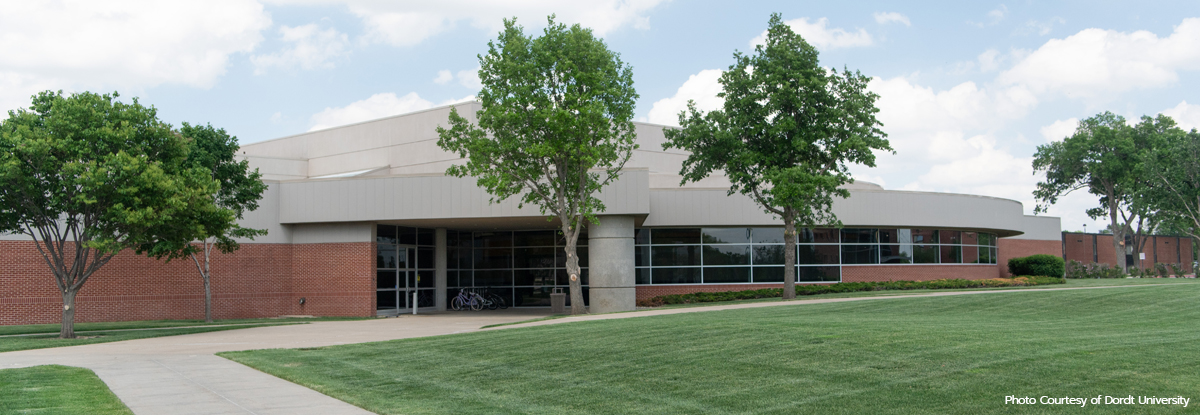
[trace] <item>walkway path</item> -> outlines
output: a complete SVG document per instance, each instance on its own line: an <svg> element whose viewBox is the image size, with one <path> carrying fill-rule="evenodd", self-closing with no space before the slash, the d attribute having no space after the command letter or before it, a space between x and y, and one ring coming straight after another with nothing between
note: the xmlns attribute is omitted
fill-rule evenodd
<svg viewBox="0 0 1200 415"><path fill-rule="evenodd" d="M55 364L90 368L137 414L365 414L369 413L339 400L213 355L218 352L255 349L314 347L450 334L480 330L483 326L521 321L545 315L545 310L510 310L498 312L455 312L384 319L314 323L223 331L79 346L0 353L0 369ZM920 297L1057 291L1061 290L1157 287L1171 284L1125 286L943 292L907 295L819 299L666 309L570 317L485 329L492 330L563 323L721 310Z"/></svg>

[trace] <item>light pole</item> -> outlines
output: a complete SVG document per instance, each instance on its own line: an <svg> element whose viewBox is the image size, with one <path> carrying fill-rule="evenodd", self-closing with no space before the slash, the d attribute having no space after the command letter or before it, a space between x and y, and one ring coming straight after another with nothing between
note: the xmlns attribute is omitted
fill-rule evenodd
<svg viewBox="0 0 1200 415"><path fill-rule="evenodd" d="M1086 234L1087 233L1086 230L1086 224L1083 224L1084 233Z"/></svg>

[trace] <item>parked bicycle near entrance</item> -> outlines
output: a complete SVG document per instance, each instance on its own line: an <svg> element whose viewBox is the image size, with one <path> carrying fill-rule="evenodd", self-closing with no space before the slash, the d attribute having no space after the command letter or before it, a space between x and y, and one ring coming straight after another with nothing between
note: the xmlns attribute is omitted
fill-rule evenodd
<svg viewBox="0 0 1200 415"><path fill-rule="evenodd" d="M478 311L486 308L490 310L503 309L509 308L503 298L493 293L488 292L485 290L482 294L478 291L467 289L461 289L458 294L451 302L451 310L460 311L469 309L474 311Z"/></svg>

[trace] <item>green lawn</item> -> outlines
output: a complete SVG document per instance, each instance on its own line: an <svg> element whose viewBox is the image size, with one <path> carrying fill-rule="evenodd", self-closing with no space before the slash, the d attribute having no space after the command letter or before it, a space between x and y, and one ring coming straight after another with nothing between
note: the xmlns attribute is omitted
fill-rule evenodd
<svg viewBox="0 0 1200 415"><path fill-rule="evenodd" d="M844 413L848 414L969 413L1154 413L1195 411L1200 392L1200 284L1112 289L1006 293L786 306L585 322L323 348L222 353L226 357L379 413ZM1041 405L1004 405L1005 396L1182 396L1193 399L1187 409L1172 406L1104 405L1084 408Z"/></svg>
<svg viewBox="0 0 1200 415"><path fill-rule="evenodd" d="M133 414L90 369L53 365L26 368L0 370L0 414L85 414L94 415Z"/></svg>

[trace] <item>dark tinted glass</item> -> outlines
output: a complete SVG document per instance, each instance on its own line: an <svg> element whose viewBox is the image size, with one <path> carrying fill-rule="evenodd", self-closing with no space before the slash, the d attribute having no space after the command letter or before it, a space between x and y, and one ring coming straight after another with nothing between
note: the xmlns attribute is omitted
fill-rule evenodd
<svg viewBox="0 0 1200 415"><path fill-rule="evenodd" d="M456 287L460 286L458 280L459 271L447 271L447 287Z"/></svg>
<svg viewBox="0 0 1200 415"><path fill-rule="evenodd" d="M425 307L432 307L436 306L436 299L434 295L435 291L433 290L423 289L418 291L418 295L417 297L418 303L418 307L424 308Z"/></svg>
<svg viewBox="0 0 1200 415"><path fill-rule="evenodd" d="M514 284L520 286L549 286L555 284L555 270L551 269L539 269L535 270L514 270Z"/></svg>
<svg viewBox="0 0 1200 415"><path fill-rule="evenodd" d="M839 230L837 229L824 228L810 229L804 228L806 229L798 230L799 234L798 243L838 243Z"/></svg>
<svg viewBox="0 0 1200 415"><path fill-rule="evenodd" d="M840 271L838 267L798 267L796 278L797 282L836 282L840 280Z"/></svg>
<svg viewBox="0 0 1200 415"><path fill-rule="evenodd" d="M913 245L913 259L914 263L924 264L929 263L938 263L939 253L938 246L934 245Z"/></svg>
<svg viewBox="0 0 1200 415"><path fill-rule="evenodd" d="M784 228L752 228L752 238L754 243L784 243Z"/></svg>
<svg viewBox="0 0 1200 415"><path fill-rule="evenodd" d="M750 265L750 245L705 245L703 248L703 265Z"/></svg>
<svg viewBox="0 0 1200 415"><path fill-rule="evenodd" d="M635 249L635 266L640 267L646 266L650 266L650 247L646 246L636 246Z"/></svg>
<svg viewBox="0 0 1200 415"><path fill-rule="evenodd" d="M784 268L782 267L765 267L755 266L753 269L753 282L759 283L766 282L782 282L784 278L783 272Z"/></svg>
<svg viewBox="0 0 1200 415"><path fill-rule="evenodd" d="M864 229L846 228L841 230L842 240L843 243L874 243L878 242L876 229Z"/></svg>
<svg viewBox="0 0 1200 415"><path fill-rule="evenodd" d="M979 245L995 246L995 238L996 238L994 234L984 233L979 233Z"/></svg>
<svg viewBox="0 0 1200 415"><path fill-rule="evenodd" d="M961 231L939 230L940 238L940 243L945 244L961 244Z"/></svg>
<svg viewBox="0 0 1200 415"><path fill-rule="evenodd" d="M475 271L474 274L475 286L481 287L500 286L511 286L513 283L513 272L510 270L490 270L486 271Z"/></svg>
<svg viewBox="0 0 1200 415"><path fill-rule="evenodd" d="M898 229L879 229L878 232L879 243L896 243L901 242L900 237L901 237Z"/></svg>
<svg viewBox="0 0 1200 415"><path fill-rule="evenodd" d="M750 267L706 267L703 272L704 283L746 283L751 282L750 275Z"/></svg>
<svg viewBox="0 0 1200 415"><path fill-rule="evenodd" d="M546 307L550 306L550 293L553 291L549 288L535 287L537 288L514 288L515 296L513 306L520 307Z"/></svg>
<svg viewBox="0 0 1200 415"><path fill-rule="evenodd" d="M703 228L702 233L703 242L706 244L742 243L750 243L750 228Z"/></svg>
<svg viewBox="0 0 1200 415"><path fill-rule="evenodd" d="M512 268L511 258L512 248L492 248L490 249L474 249L474 255L475 269L487 269Z"/></svg>
<svg viewBox="0 0 1200 415"><path fill-rule="evenodd" d="M396 271L377 271L377 289L396 289L397 280Z"/></svg>
<svg viewBox="0 0 1200 415"><path fill-rule="evenodd" d="M459 287L469 287L474 286L473 275L473 271L461 271L459 274Z"/></svg>
<svg viewBox="0 0 1200 415"><path fill-rule="evenodd" d="M949 264L957 263L961 263L961 246L942 246L941 249L940 263Z"/></svg>
<svg viewBox="0 0 1200 415"><path fill-rule="evenodd" d="M417 249L417 263L412 265L421 268L436 268L435 259L435 249L431 247L422 247Z"/></svg>
<svg viewBox="0 0 1200 415"><path fill-rule="evenodd" d="M420 288L431 288L435 287L435 280L434 271L430 270L415 271L416 279L416 286Z"/></svg>
<svg viewBox="0 0 1200 415"><path fill-rule="evenodd" d="M413 228L405 227L397 227L397 234L398 240L400 244L412 245L416 245L416 230Z"/></svg>
<svg viewBox="0 0 1200 415"><path fill-rule="evenodd" d="M382 310L393 309L397 308L397 291L377 291L377 309Z"/></svg>
<svg viewBox="0 0 1200 415"><path fill-rule="evenodd" d="M701 240L701 232L699 228L660 228L656 229L652 229L651 238L651 243L656 245L661 244L699 244Z"/></svg>
<svg viewBox="0 0 1200 415"><path fill-rule="evenodd" d="M652 260L655 267L664 266L701 265L701 259L700 246L696 245L690 246L652 246Z"/></svg>
<svg viewBox="0 0 1200 415"><path fill-rule="evenodd" d="M395 226L387 225L377 225L377 243L388 243L393 244L397 242Z"/></svg>
<svg viewBox="0 0 1200 415"><path fill-rule="evenodd" d="M485 292L494 294L502 299L506 304L512 306L514 299L513 297L514 293L514 288L489 288Z"/></svg>
<svg viewBox="0 0 1200 415"><path fill-rule="evenodd" d="M965 244L974 245L979 243L979 234L975 232L962 232L962 243Z"/></svg>
<svg viewBox="0 0 1200 415"><path fill-rule="evenodd" d="M907 264L913 262L912 255L912 245L880 245L880 251L881 263L890 264Z"/></svg>
<svg viewBox="0 0 1200 415"><path fill-rule="evenodd" d="M650 230L645 228L639 228L635 230L635 244L640 245L650 244Z"/></svg>
<svg viewBox="0 0 1200 415"><path fill-rule="evenodd" d="M878 245L842 245L842 264L875 264L879 263L879 256Z"/></svg>
<svg viewBox="0 0 1200 415"><path fill-rule="evenodd" d="M701 282L700 273L700 268L656 268L652 268L652 280L654 284L697 284Z"/></svg>
<svg viewBox="0 0 1200 415"><path fill-rule="evenodd" d="M939 243L938 233L936 230L930 229L911 229L912 243L923 244Z"/></svg>
<svg viewBox="0 0 1200 415"><path fill-rule="evenodd" d="M381 244L377 246L377 268L383 269L386 268L397 268L398 264L397 265L396 248L392 245L385 245Z"/></svg>
<svg viewBox="0 0 1200 415"><path fill-rule="evenodd" d="M650 284L650 268L636 268L635 271L635 284Z"/></svg>
<svg viewBox="0 0 1200 415"><path fill-rule="evenodd" d="M754 251L754 264L758 265L773 264L784 264L784 246L780 245L757 245L753 247Z"/></svg>
<svg viewBox="0 0 1200 415"><path fill-rule="evenodd" d="M525 232L514 232L514 245L520 247L554 246L556 238L556 231L529 231Z"/></svg>
<svg viewBox="0 0 1200 415"><path fill-rule="evenodd" d="M514 248L514 255L515 268L553 268L555 265L555 254L556 248L550 247L539 247L535 248Z"/></svg>
<svg viewBox="0 0 1200 415"><path fill-rule="evenodd" d="M979 258L979 248L975 246L962 246L962 263L980 263Z"/></svg>
<svg viewBox="0 0 1200 415"><path fill-rule="evenodd" d="M459 232L450 230L451 231L447 231L447 246L453 247L457 246L461 243L460 234Z"/></svg>
<svg viewBox="0 0 1200 415"><path fill-rule="evenodd" d="M582 230L577 239L577 246L586 246L588 243L588 235L586 230ZM565 235L556 234L557 246L566 246L566 240Z"/></svg>
<svg viewBox="0 0 1200 415"><path fill-rule="evenodd" d="M512 246L512 232L478 232L474 234L473 242L475 247L508 247Z"/></svg>
<svg viewBox="0 0 1200 415"><path fill-rule="evenodd" d="M798 264L839 264L839 245L798 245L798 252L796 262Z"/></svg>

